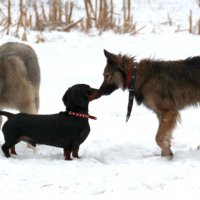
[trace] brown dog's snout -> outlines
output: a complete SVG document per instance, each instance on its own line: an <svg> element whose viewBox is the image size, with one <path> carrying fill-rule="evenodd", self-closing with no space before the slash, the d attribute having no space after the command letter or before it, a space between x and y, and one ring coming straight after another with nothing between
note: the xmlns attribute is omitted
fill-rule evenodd
<svg viewBox="0 0 200 200"><path fill-rule="evenodd" d="M108 84L104 82L103 82L99 89L99 91L101 94L102 95L109 95L113 92L118 89L118 86L114 83Z"/></svg>
<svg viewBox="0 0 200 200"><path fill-rule="evenodd" d="M88 97L88 100L91 101L95 99L97 99L101 97L102 95L101 91L98 89L92 89L91 93Z"/></svg>

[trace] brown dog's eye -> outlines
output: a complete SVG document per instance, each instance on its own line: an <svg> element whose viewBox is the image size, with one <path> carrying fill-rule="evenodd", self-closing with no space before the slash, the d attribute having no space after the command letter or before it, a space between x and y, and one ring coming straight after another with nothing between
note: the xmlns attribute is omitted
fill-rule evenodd
<svg viewBox="0 0 200 200"><path fill-rule="evenodd" d="M109 74L105 74L105 80L108 81L111 79L111 75Z"/></svg>

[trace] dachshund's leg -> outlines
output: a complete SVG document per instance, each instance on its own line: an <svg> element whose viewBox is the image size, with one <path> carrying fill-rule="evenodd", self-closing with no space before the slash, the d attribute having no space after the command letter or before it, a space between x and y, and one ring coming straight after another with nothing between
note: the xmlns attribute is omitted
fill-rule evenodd
<svg viewBox="0 0 200 200"><path fill-rule="evenodd" d="M64 159L67 160L72 160L70 155L71 153L71 151L66 148L64 148Z"/></svg>
<svg viewBox="0 0 200 200"><path fill-rule="evenodd" d="M80 158L78 154L79 150L79 147L75 147L77 148L73 148L72 151L72 156L75 158Z"/></svg>
<svg viewBox="0 0 200 200"><path fill-rule="evenodd" d="M10 148L10 153L16 155L17 155L15 148L15 145Z"/></svg>
<svg viewBox="0 0 200 200"><path fill-rule="evenodd" d="M3 152L6 157L11 157L10 153L9 152L9 147L5 144L3 144L1 148Z"/></svg>

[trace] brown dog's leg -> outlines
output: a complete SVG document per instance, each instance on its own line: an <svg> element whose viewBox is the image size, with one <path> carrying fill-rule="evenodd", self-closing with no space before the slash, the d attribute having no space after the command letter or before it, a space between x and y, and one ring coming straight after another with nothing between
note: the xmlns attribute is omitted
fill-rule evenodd
<svg viewBox="0 0 200 200"><path fill-rule="evenodd" d="M64 159L67 160L72 160L70 156L71 152L72 151L70 151L65 148L64 149Z"/></svg>
<svg viewBox="0 0 200 200"><path fill-rule="evenodd" d="M156 141L157 143L160 147L162 151L161 155L170 159L172 159L173 155L173 154L170 148L171 146L171 138L172 132L176 125L177 119L178 115L179 117L179 112L175 110L170 110L168 111L162 111L157 113L159 121L159 126L156 137Z"/></svg>
<svg viewBox="0 0 200 200"><path fill-rule="evenodd" d="M79 148L80 147L72 149L72 156L75 158L80 158L78 154Z"/></svg>

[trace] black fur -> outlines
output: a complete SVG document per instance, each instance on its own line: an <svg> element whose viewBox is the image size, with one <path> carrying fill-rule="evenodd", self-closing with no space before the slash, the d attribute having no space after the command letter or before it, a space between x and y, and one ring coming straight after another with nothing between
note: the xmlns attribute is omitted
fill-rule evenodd
<svg viewBox="0 0 200 200"><path fill-rule="evenodd" d="M53 146L63 148L64 152L65 160L69 160L71 159L70 155L72 152L72 156L78 158L78 152L80 144L84 142L88 135L90 131L90 127L88 121L89 119L72 116L68 114L68 111L79 112L79 113L88 114L88 110L89 98L96 90L84 84L80 84L73 86L67 90L63 97L63 102L66 107L66 111L57 114L45 115L36 115L21 113L17 114L13 114L8 112L0 111L0 115L4 115L8 117L8 119L3 126L2 130L4 135L5 141L2 147L2 151L3 151L6 157L10 157L9 149L14 145L21 141L25 141L34 144L41 144Z"/></svg>

